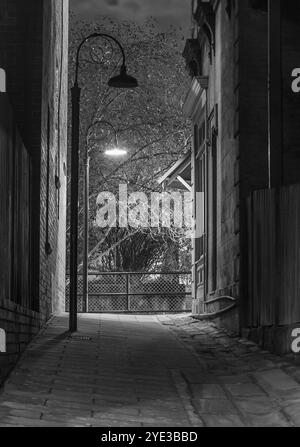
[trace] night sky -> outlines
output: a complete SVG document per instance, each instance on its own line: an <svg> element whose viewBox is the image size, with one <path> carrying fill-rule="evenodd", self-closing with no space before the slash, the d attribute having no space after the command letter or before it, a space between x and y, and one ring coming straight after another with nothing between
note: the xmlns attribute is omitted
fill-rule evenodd
<svg viewBox="0 0 300 447"><path fill-rule="evenodd" d="M161 30L167 29L172 24L183 29L183 34L188 37L190 21L191 0L70 0L70 5L72 10L82 17L96 21L97 17L108 16L118 20L133 20L142 23L148 18L153 17L158 21Z"/></svg>

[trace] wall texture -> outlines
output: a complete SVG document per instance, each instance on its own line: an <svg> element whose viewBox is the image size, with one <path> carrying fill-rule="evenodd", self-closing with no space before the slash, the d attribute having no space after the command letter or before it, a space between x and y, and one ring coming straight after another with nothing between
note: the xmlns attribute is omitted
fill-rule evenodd
<svg viewBox="0 0 300 447"><path fill-rule="evenodd" d="M42 275L40 285L40 311L47 319L50 314L64 310L65 280L65 255L66 245L65 241L66 225L66 189L67 185L66 172L67 140L67 85L68 73L67 69L68 53L68 2L64 0L44 1L43 58L42 113L41 132L41 177L40 200L41 205L40 222L41 233L40 238L40 266ZM46 245L48 242L51 253L47 251Z"/></svg>
<svg viewBox="0 0 300 447"><path fill-rule="evenodd" d="M300 182L300 126L300 96L291 91L292 69L299 67L300 43L299 39L300 7L299 2L294 0L281 1L281 26L271 28L273 33L270 43L272 51L270 76L271 108L269 129L269 92L268 88L269 70L268 13L266 1L254 0L229 1L221 0L202 1L198 0L195 16L199 26L195 28L194 39L190 39L185 51L185 55L190 73L194 79L188 96L189 114L197 133L204 116L201 88L198 92L198 101L195 97L197 76L207 76L209 80L208 96L208 128L214 120L217 128L216 175L214 179L211 137L208 132L209 143L206 150L208 161L206 190L208 219L207 230L207 282L206 289L195 286L194 313L216 312L224 307L223 299L217 302L213 299L226 295L239 299L239 315L236 311L217 321L237 330L245 329L257 338L257 333L264 334L264 328L276 328L276 344L287 347L286 334L296 315L299 282L291 277L298 262L296 238L292 236L292 230L283 233L285 219L287 215L293 232L299 226L296 205L293 213L290 208L291 197L287 196L286 208L282 207L280 211L280 230L275 233L271 231L275 221L273 209L269 211L267 201L262 200L257 217L253 221L251 211L247 206L254 191L265 190L269 185L269 130L271 137L271 172L277 182L276 186L288 186ZM250 235L254 230L254 224L263 226L257 233L256 261L252 260ZM276 247L284 247L285 255L279 270L274 267L281 255ZM213 215L214 201L217 202L216 233L213 232L214 222ZM217 257L217 275L215 281L213 267L214 249ZM197 186L197 174L193 164L193 186ZM274 318L276 302L285 304L278 310ZM264 244L265 257L257 255ZM274 2L272 6L272 18L275 24ZM214 181L217 191L214 198ZM265 346L270 346L270 336ZM286 190L282 189L280 194L284 195ZM264 344L261 336L258 341ZM258 270L259 276L253 276Z"/></svg>
<svg viewBox="0 0 300 447"><path fill-rule="evenodd" d="M30 184L30 229L27 236L31 246L30 255L30 270L29 303L22 294L16 303L15 296L8 291L0 300L0 326L7 331L7 354L0 354L0 379L40 327L51 315L64 309L65 265L66 197L67 112L68 10L68 0L45 0L38 2L31 0L25 2L21 0L0 0L0 66L5 69L7 76L7 94L3 94L10 102L14 121L31 161ZM1 139L1 145L5 144L5 139ZM12 194L9 188L7 194ZM9 269L14 270L12 264Z"/></svg>
<svg viewBox="0 0 300 447"><path fill-rule="evenodd" d="M300 51L299 31L300 25L300 3L295 0L287 0L282 2L282 31L281 35L282 49L282 79L283 99L282 103L283 115L283 149L284 151L282 163L283 167L283 181L284 185L289 185L295 183L299 183L300 179L300 127L299 123L300 115L300 94L295 94L291 88L291 75L293 68L300 68L300 59L299 55Z"/></svg>
<svg viewBox="0 0 300 447"><path fill-rule="evenodd" d="M238 112L239 116L237 128L239 143L239 183L240 205L239 219L241 251L240 266L240 293L241 297L240 306L240 324L244 327L247 316L248 284L247 218L247 198L252 191L268 187L268 92L267 88L268 72L268 31L267 12L263 9L252 8L249 1L239 2L238 18L240 31L239 36L239 101Z"/></svg>
<svg viewBox="0 0 300 447"><path fill-rule="evenodd" d="M227 295L239 298L239 268L240 256L239 233L239 165L240 161L239 152L239 129L238 125L239 107L238 101L239 97L239 45L239 28L238 5L229 12L226 7L228 2L222 1L206 3L198 2L200 31L196 38L198 43L198 53L186 55L188 64L190 56L195 58L197 69L191 76L204 76L209 78L209 84L207 92L208 146L206 150L207 163L206 184L207 210L207 243L206 266L207 284L205 293L202 287L195 287L194 313L199 313L215 311L215 301L212 310L209 305L203 303L215 298ZM199 91L199 100L194 100L194 109L188 114L197 130L205 120L204 102L200 99L204 91ZM236 312L227 325L238 331L238 320ZM205 19L211 24L211 33L205 30ZM196 172L193 168L193 186L197 185ZM191 98L195 83L193 83L187 101ZM217 147L213 148L213 138ZM212 131L216 133L215 137L212 136Z"/></svg>
<svg viewBox="0 0 300 447"><path fill-rule="evenodd" d="M215 85L215 102L218 106L218 131L217 140L218 144L217 161L217 207L218 211L217 220L217 291L211 290L213 296L227 295L239 298L239 257L240 253L239 242L239 227L237 223L237 215L239 211L239 193L236 175L236 168L239 162L239 137L234 118L238 102L237 92L240 79L236 76L236 69L238 62L235 58L239 27L237 5L230 16L226 10L226 2L221 1L218 6L215 17L216 25Z"/></svg>
<svg viewBox="0 0 300 447"><path fill-rule="evenodd" d="M276 186L278 190L267 190L269 178L268 171L268 16L265 8L251 9L248 2L240 2L240 20L243 31L241 50L240 87L240 151L241 155L240 172L241 209L242 261L241 277L242 281L241 324L245 334L265 347L279 353L288 352L290 348L290 335L291 327L299 322L299 283L298 279L299 249L298 233L299 225L299 217L298 202L300 177L300 148L299 144L300 96L292 92L291 86L293 69L299 66L300 43L298 38L300 26L300 9L299 2L292 0L281 1L281 24L274 31L278 40L271 38L272 58L277 52L278 63L271 62L270 80L279 78L276 90L271 86L271 121L276 122L276 129L271 124L270 133L271 172L275 172ZM280 116L274 113L274 100L277 105ZM250 206L246 209L247 198Z"/></svg>

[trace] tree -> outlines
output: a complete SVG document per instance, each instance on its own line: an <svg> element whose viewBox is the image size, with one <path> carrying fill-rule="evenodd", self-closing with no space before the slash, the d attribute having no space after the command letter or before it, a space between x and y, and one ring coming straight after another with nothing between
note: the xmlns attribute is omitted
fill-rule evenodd
<svg viewBox="0 0 300 447"><path fill-rule="evenodd" d="M122 42L126 52L128 71L138 78L139 89L126 91L108 88L107 81L114 73L120 61L120 54L110 41L105 39L96 39L83 48L80 64L80 84L84 87L82 91L81 126L80 146L82 163L87 144L91 161L90 180L90 221L95 222L97 210L96 197L103 190L117 193L119 184L127 184L129 192L136 190L148 193L159 190L157 180L188 148L190 140L190 127L182 112L182 106L187 86L187 81L176 30L171 27L166 33L158 32L155 21L151 20L143 28L133 23L117 23L107 18L96 24L85 23L72 15L71 20L70 49L70 84L73 80L76 49L83 38L95 31L113 35ZM160 258L162 265L164 255L171 246L179 248L182 244L182 232L171 229L162 229L157 231L150 228L112 228L104 230L93 225L90 230L90 266L99 268L129 270L151 268ZM102 120L112 123L117 131L120 144L127 148L129 153L128 157L121 162L113 162L104 156L105 149L111 145L114 137L110 128ZM82 211L78 222L82 229ZM80 174L81 184L83 179L83 170ZM79 202L83 203L82 193ZM79 253L81 245L79 240Z"/></svg>

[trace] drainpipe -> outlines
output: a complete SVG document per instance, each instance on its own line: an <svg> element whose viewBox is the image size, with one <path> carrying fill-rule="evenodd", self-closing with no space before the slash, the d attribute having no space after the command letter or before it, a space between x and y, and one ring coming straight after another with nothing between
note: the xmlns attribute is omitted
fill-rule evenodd
<svg viewBox="0 0 300 447"><path fill-rule="evenodd" d="M209 76L201 76L203 77L198 77L198 81L201 87L205 93L205 147L204 151L205 157L205 200L204 209L205 217L204 215L205 227L205 239L204 262L204 277L205 275L204 284L204 299L206 299L208 292L208 232L208 228L209 224L208 217L208 189L209 185L208 178L208 154L209 146L208 123L208 114L209 116L208 107L208 98Z"/></svg>

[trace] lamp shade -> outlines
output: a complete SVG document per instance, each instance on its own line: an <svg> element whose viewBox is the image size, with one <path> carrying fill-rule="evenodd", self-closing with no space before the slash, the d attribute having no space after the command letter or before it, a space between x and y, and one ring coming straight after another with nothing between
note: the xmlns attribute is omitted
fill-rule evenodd
<svg viewBox="0 0 300 447"><path fill-rule="evenodd" d="M125 64L121 66L120 74L116 76L111 78L108 83L109 87L120 88L127 88L129 89L138 87L138 83L137 79L127 74L126 68Z"/></svg>

